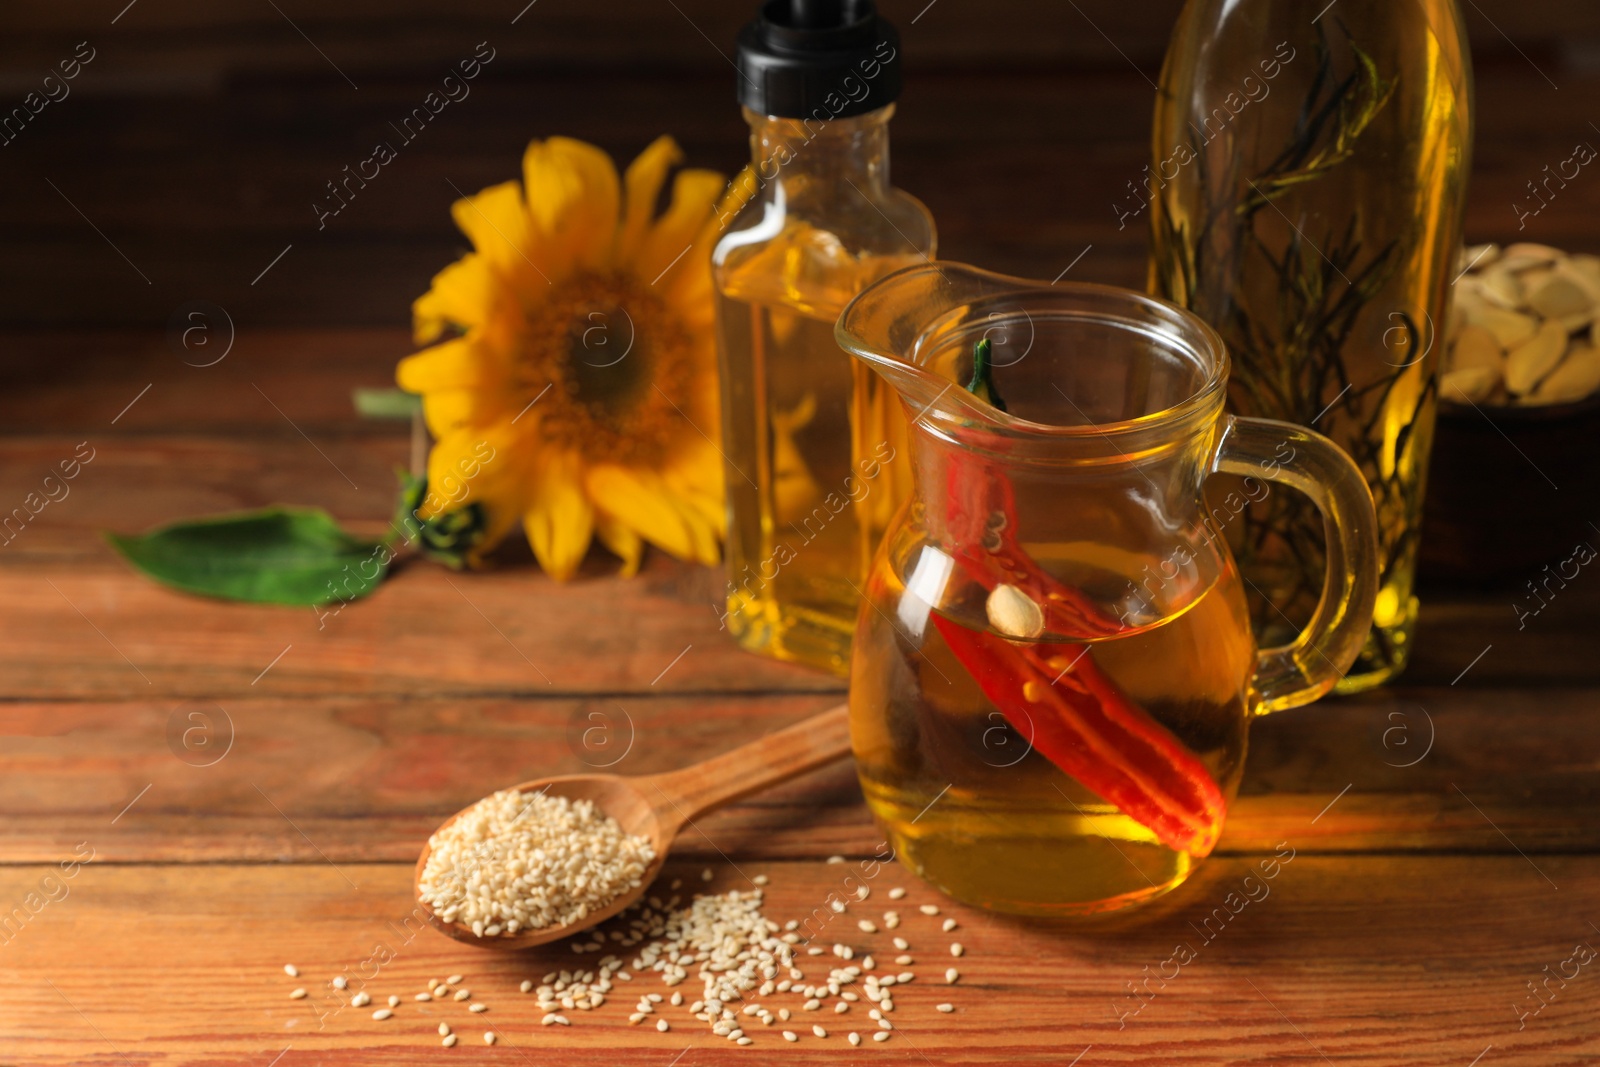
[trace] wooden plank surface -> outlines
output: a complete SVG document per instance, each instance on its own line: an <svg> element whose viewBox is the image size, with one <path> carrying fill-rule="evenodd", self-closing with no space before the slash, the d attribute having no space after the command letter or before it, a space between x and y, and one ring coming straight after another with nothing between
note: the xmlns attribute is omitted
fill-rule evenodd
<svg viewBox="0 0 1600 1067"><path fill-rule="evenodd" d="M572 1027L545 1027L518 983L584 959L557 947L517 956L481 952L425 931L406 938L411 872L406 864L144 866L88 862L66 881L54 866L0 868L0 901L19 901L44 884L53 895L0 949L6 1009L0 1016L5 1061L25 1064L313 1065L438 1062L441 1055L506 1064L948 1063L1086 1065L1317 1063L1461 1067L1474 1062L1552 1067L1591 1062L1600 1049L1600 1003L1583 968L1533 1017L1528 988L1597 937L1592 921L1600 907L1600 861L1593 856L1323 857L1302 854L1290 833L1275 879L1263 882L1256 861L1219 858L1135 926L1085 933L1057 923L1012 921L954 906L891 864L872 881L873 895L818 934L889 958L888 934L860 934L851 919L884 911L889 886L907 886L906 904L940 901L938 919L912 913L900 929L910 943L916 980L896 993L895 1038L852 1051L842 1034L875 1029L859 1003L846 1015L801 1012L798 998L766 998L795 1012L803 1039L789 1046L770 1028L754 1026L755 1045L739 1049L666 1004L669 1034L626 1024L634 997L663 989L651 975L621 984L601 1010L571 1013ZM771 919L803 918L843 887L844 866L743 860L738 872L771 875L764 911ZM404 998L393 1020L374 1023L366 1010L337 1010L327 982L347 973L380 1000L392 992ZM457 1002L416 1004L428 978L456 974L489 1011L471 1016ZM665 876L714 891L750 888L733 867L716 861L714 882L700 883L700 862L670 866ZM1253 874L1257 899L1232 913L1224 903ZM435 1029L444 1019L463 1036L463 1046L446 1053ZM85 848L107 847L119 827L104 826ZM967 948L959 961L944 952L954 936ZM962 972L953 988L940 977L951 962ZM486 1050L480 1034L492 1026L502 1042ZM296 985L317 994L299 1002L287 998ZM825 1041L808 1032L814 1018L831 1033ZM937 929L944 916L959 919L955 934ZM1189 946L1188 963L1171 963L1178 945ZM380 945L395 958L367 965ZM293 962L303 975L288 979L281 966Z"/></svg>

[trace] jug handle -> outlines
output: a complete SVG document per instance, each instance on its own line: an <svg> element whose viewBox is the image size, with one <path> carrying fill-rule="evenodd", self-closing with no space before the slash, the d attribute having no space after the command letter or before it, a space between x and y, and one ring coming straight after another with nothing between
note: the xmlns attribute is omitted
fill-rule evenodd
<svg viewBox="0 0 1600 1067"><path fill-rule="evenodd" d="M1289 644L1260 650L1254 682L1257 714L1301 706L1326 694L1349 670L1368 638L1378 587L1377 519L1365 478L1346 453L1324 436L1291 423L1249 417L1226 416L1212 457L1211 471L1259 478L1296 489L1313 499L1324 519L1327 570L1320 601L1307 627Z"/></svg>

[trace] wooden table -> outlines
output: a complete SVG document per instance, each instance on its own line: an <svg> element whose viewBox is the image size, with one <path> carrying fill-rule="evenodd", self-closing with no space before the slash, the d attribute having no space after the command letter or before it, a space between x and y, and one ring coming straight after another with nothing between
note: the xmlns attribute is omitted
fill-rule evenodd
<svg viewBox="0 0 1600 1067"><path fill-rule="evenodd" d="M437 820L499 784L613 762L622 773L661 771L715 753L837 701L837 680L741 654L718 628L716 576L654 556L637 581L617 581L597 554L579 581L555 586L526 565L478 575L410 565L372 597L334 614L206 602L154 587L110 556L97 533L278 499L325 505L375 530L408 447L403 433L340 412L349 385L380 380L406 340L396 331L259 332L219 366L175 374L160 340L126 343L89 383L34 389L40 421L71 400L78 420L70 434L40 429L8 441L0 473L9 500L85 441L95 450L65 499L52 504L0 553L0 595L11 608L1 649L0 904L12 918L0 932L0 1059L12 1064L411 1063L430 1053L534 1064L795 1061L1103 1064L1327 1061L1372 1064L1577 1063L1600 1052L1600 991L1585 968L1520 1027L1517 1012L1581 942L1600 943L1600 863L1595 579L1580 580L1520 632L1506 596L1428 595L1413 669L1389 690L1266 718L1255 727L1248 771L1218 856L1141 924L1088 930L988 916L941 900L961 932L944 936L919 914L905 924L922 973L900 996L893 1041L850 1051L833 1016L830 1040L739 1050L684 1018L667 1035L626 1025L627 1003L577 1015L572 1028L544 1028L518 982L573 963L565 947L511 959L403 927L417 847ZM852 872L823 858L872 856L880 843L847 765L836 766L702 820L667 873L721 891L767 873L771 918L807 916ZM368 989L406 998L396 1019L382 1024L318 998L334 973L355 973L381 944L394 952ZM1265 898L1220 925L1213 916L1263 855L1293 853ZM461 972L488 1014L411 1002L428 978ZM890 867L851 915L881 913L895 884L911 891L900 907L939 899L907 872ZM954 990L937 981L951 936L968 946ZM1158 975L1181 943L1197 956L1163 986ZM469 1039L447 1054L433 1028L443 1017Z"/></svg>
<svg viewBox="0 0 1600 1067"><path fill-rule="evenodd" d="M861 1063L1563 1065L1600 1057L1600 978L1593 963L1554 979L1580 942L1600 946L1600 579L1586 572L1522 630L1512 606L1520 591L1426 590L1415 659L1400 685L1260 721L1242 790L1217 857L1140 921L1090 929L1000 919L941 901L967 948L956 988L937 982L946 936L907 918L920 978L900 993L894 1040L852 1051L830 1015L832 1037L736 1048L683 1018L666 1034L626 1025L627 997L548 1029L517 983L576 960L565 948L512 959L404 928L417 849L439 819L500 784L609 763L626 774L670 769L801 718L839 699L839 681L741 654L718 629L720 575L653 556L636 581L616 581L598 554L575 583L554 586L526 564L474 575L418 564L335 615L204 602L152 586L110 555L99 532L278 501L325 507L357 529L380 530L408 447L403 431L351 417L350 388L386 384L407 343L405 305L459 243L444 214L452 192L504 179L528 135L565 131L631 153L662 129L679 133L695 163L733 167L743 151L726 70L694 30L723 42L742 16L708 0L626 4L589 57L593 12L545 0L512 32L501 4L473 1L447 33L428 2L396 4L389 37L337 10L292 4L293 25L262 6L211 17L156 3L83 15L27 0L29 33L0 45L44 70L61 40L95 39L101 89L51 109L6 156L0 382L0 509L10 510L85 441L95 458L0 552L0 1064L409 1064L440 1056L509 1064ZM1173 10L1081 0L1107 44L1073 11L946 1L912 26L922 1L894 6L916 74L896 126L896 177L934 208L948 255L1047 278L1093 246L1074 276L1138 284L1143 230L1118 231L1107 205L1144 163L1152 72ZM1510 200L1586 132L1599 79L1569 27L1594 27L1592 4L1471 4L1479 67L1479 141L1468 232L1476 239L1516 239ZM767 874L769 916L810 915L852 870L823 860L872 856L881 841L843 764L703 819L666 874L721 891ZM412 105L439 71L491 34L506 57L468 105L327 235L313 233L304 200L350 157L364 128ZM197 297L225 304L239 323L235 349L213 368L185 367L162 334L172 308ZM1590 177L1521 235L1600 251L1600 183ZM394 1021L326 1009L325 982L370 960L379 945L392 952L369 989L406 997ZM1215 915L1263 856L1293 853L1265 897L1219 923ZM458 972L490 1011L481 1016L410 999L431 978ZM912 905L936 898L910 874L890 866L854 913L878 914L897 884ZM308 34L363 86L353 93L293 31ZM201 86L152 106L148 85ZM438 1019L458 1025L463 1047L439 1048ZM611 63L609 75L575 78L580 61ZM1178 944L1195 956L1170 977Z"/></svg>

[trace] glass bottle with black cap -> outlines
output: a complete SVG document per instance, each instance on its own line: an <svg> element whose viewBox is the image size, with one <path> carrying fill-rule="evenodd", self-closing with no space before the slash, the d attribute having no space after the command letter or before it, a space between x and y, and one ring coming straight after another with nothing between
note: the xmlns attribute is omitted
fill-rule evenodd
<svg viewBox="0 0 1600 1067"><path fill-rule="evenodd" d="M848 669L850 642L871 554L910 485L901 406L872 373L856 366L834 341L833 324L851 296L886 273L933 257L936 238L931 215L919 201L889 184L888 124L901 88L900 39L869 0L770 0L738 37L738 96L751 129L752 163L740 178L744 199L713 252L729 522L726 627L747 650L844 674Z"/></svg>

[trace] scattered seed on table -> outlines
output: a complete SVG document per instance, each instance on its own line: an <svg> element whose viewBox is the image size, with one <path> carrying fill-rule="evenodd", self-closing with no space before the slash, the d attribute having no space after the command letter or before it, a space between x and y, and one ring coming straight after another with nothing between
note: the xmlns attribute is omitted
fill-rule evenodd
<svg viewBox="0 0 1600 1067"><path fill-rule="evenodd" d="M736 1044L743 1046L747 1046L753 1043L753 1039L746 1036L742 1036L736 1039Z"/></svg>
<svg viewBox="0 0 1600 1067"><path fill-rule="evenodd" d="M886 1018L880 1018L877 1023L881 1031L892 1031L894 1027L892 1022Z"/></svg>
<svg viewBox="0 0 1600 1067"><path fill-rule="evenodd" d="M792 1043L798 1041L798 1035L791 1031L782 1031L782 1035L785 1040Z"/></svg>
<svg viewBox="0 0 1600 1067"><path fill-rule="evenodd" d="M950 944L950 952L952 956L959 957L963 955L964 951L964 947L958 942Z"/></svg>
<svg viewBox="0 0 1600 1067"><path fill-rule="evenodd" d="M895 887L888 890L888 895L891 900L899 900L904 898L906 894L906 890L902 887Z"/></svg>
<svg viewBox="0 0 1600 1067"><path fill-rule="evenodd" d="M371 1003L371 998L366 992L358 992L352 997L350 1002L352 1007L358 1008L363 1007Z"/></svg>
<svg viewBox="0 0 1600 1067"><path fill-rule="evenodd" d="M470 999L471 991L466 989L458 989L455 993L453 999L457 1001L464 1001Z"/></svg>
<svg viewBox="0 0 1600 1067"><path fill-rule="evenodd" d="M895 958L895 962L899 965L910 965L915 961L911 955L902 955Z"/></svg>
<svg viewBox="0 0 1600 1067"><path fill-rule="evenodd" d="M664 1018L657 1020L656 1028L658 1031L664 1033L670 1031L670 1023Z"/></svg>
<svg viewBox="0 0 1600 1067"><path fill-rule="evenodd" d="M769 882L768 876L764 874L757 874L752 880L753 884L759 887L766 886Z"/></svg>
<svg viewBox="0 0 1600 1067"><path fill-rule="evenodd" d="M820 1025L814 1025L812 1028L813 1034L819 1038L827 1038L828 1032Z"/></svg>
<svg viewBox="0 0 1600 1067"><path fill-rule="evenodd" d="M859 1046L861 1042L860 1034L856 1032L851 1032L847 1035L847 1039L852 1046Z"/></svg>
<svg viewBox="0 0 1600 1067"><path fill-rule="evenodd" d="M451 1033L451 1029L448 1023L442 1022L438 1026L438 1032L440 1036L447 1036Z"/></svg>
<svg viewBox="0 0 1600 1067"><path fill-rule="evenodd" d="M875 958L869 954L862 960L862 970L869 972L876 969L875 962Z"/></svg>
<svg viewBox="0 0 1600 1067"><path fill-rule="evenodd" d="M936 905L927 904L918 907L922 914L930 916L935 916L939 914L941 909Z"/></svg>
<svg viewBox="0 0 1600 1067"><path fill-rule="evenodd" d="M390 995L388 998L388 1003L391 1008L398 1007L401 1002L401 998L397 995Z"/></svg>
<svg viewBox="0 0 1600 1067"><path fill-rule="evenodd" d="M520 985L520 991L524 993L529 993L534 987L532 980L524 980Z"/></svg>
<svg viewBox="0 0 1600 1067"><path fill-rule="evenodd" d="M826 863L831 864L841 864L845 862L845 857L841 855L833 855L827 858Z"/></svg>
<svg viewBox="0 0 1600 1067"><path fill-rule="evenodd" d="M459 974L449 976L446 980L446 984L453 986L458 984L462 981L464 976Z"/></svg>
<svg viewBox="0 0 1600 1067"><path fill-rule="evenodd" d="M291 978L299 977L299 970L294 964L285 964L283 967L284 972Z"/></svg>
<svg viewBox="0 0 1600 1067"><path fill-rule="evenodd" d="M864 884L859 886L856 892L857 900L864 901L870 896L870 889L871 888Z"/></svg>
<svg viewBox="0 0 1600 1067"><path fill-rule="evenodd" d="M896 976L898 983L903 984L908 983L914 980L915 976L914 972L905 971L900 973Z"/></svg>
<svg viewBox="0 0 1600 1067"><path fill-rule="evenodd" d="M908 941L904 938L900 937L895 937L892 942L895 948L902 950L909 949L910 946Z"/></svg>
<svg viewBox="0 0 1600 1067"><path fill-rule="evenodd" d="M870 920L863 919L858 922L858 926L861 931L867 933L876 933L878 929L876 925Z"/></svg>
<svg viewBox="0 0 1600 1067"><path fill-rule="evenodd" d="M842 1000L850 1002L855 1002L859 1000L859 994L852 991L847 991L839 993Z"/></svg>
<svg viewBox="0 0 1600 1067"><path fill-rule="evenodd" d="M332 985L337 989L342 991L346 989L348 984L347 979L341 975L333 978Z"/></svg>
<svg viewBox="0 0 1600 1067"><path fill-rule="evenodd" d="M483 1040L486 1045L494 1045L497 1040L497 1034L493 1031L486 1031L483 1035Z"/></svg>
<svg viewBox="0 0 1600 1067"><path fill-rule="evenodd" d="M372 1013L372 1018L377 1021L387 1020L393 1016L393 1011L387 1008L383 1008Z"/></svg>
<svg viewBox="0 0 1600 1067"><path fill-rule="evenodd" d="M947 918L942 925L943 931L948 932L955 930L958 925L957 921L953 918Z"/></svg>
<svg viewBox="0 0 1600 1067"><path fill-rule="evenodd" d="M878 1042L883 1042L890 1039L891 1035L888 1031L881 1030L873 1034L873 1039Z"/></svg>
<svg viewBox="0 0 1600 1067"><path fill-rule="evenodd" d="M705 868L702 872L701 877L703 882L710 882L713 878L713 871L709 868Z"/></svg>
<svg viewBox="0 0 1600 1067"><path fill-rule="evenodd" d="M289 999L293 1000L304 999L307 995L307 990L303 988L297 988L289 994Z"/></svg>
<svg viewBox="0 0 1600 1067"><path fill-rule="evenodd" d="M473 1003L469 1005L469 1011L475 1013L479 1013L487 1011L488 1009L487 1005L482 1003Z"/></svg>
<svg viewBox="0 0 1600 1067"><path fill-rule="evenodd" d="M670 999L669 1003L674 1006L681 1006L683 1003L683 997L681 991L674 991Z"/></svg>
<svg viewBox="0 0 1600 1067"><path fill-rule="evenodd" d="M953 1004L949 1003L943 1003L936 1005L936 1010L943 1013L952 1013L955 1009Z"/></svg>
<svg viewBox="0 0 1600 1067"><path fill-rule="evenodd" d="M458 1041L457 1035L453 1034L449 1034L443 1038L442 1045L447 1048L454 1047Z"/></svg>
<svg viewBox="0 0 1600 1067"><path fill-rule="evenodd" d="M884 927L891 930L895 929L899 926L901 921L898 913L893 911L884 912Z"/></svg>
<svg viewBox="0 0 1600 1067"><path fill-rule="evenodd" d="M835 1014L842 1014L848 1012L850 1006L848 1002L841 1000L835 1005Z"/></svg>
<svg viewBox="0 0 1600 1067"><path fill-rule="evenodd" d="M414 1000L418 1002L430 1002L433 998L431 993L421 992L414 995Z"/></svg>

